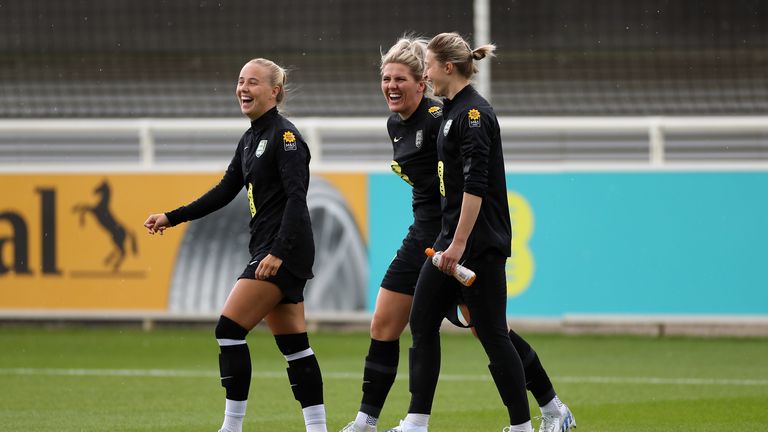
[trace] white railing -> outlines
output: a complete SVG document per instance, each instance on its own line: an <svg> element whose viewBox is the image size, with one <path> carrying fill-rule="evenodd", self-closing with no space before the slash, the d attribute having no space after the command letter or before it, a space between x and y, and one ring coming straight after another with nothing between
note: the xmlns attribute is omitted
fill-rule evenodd
<svg viewBox="0 0 768 432"><path fill-rule="evenodd" d="M684 133L689 132L735 133L754 132L768 132L768 116L751 116L747 117L567 117L499 118L501 129L507 131L549 131L572 132L633 132L648 133L649 161L652 165L658 166L665 163L665 134L672 132Z"/></svg>
<svg viewBox="0 0 768 432"><path fill-rule="evenodd" d="M724 117L502 117L498 119L503 133L548 132L558 133L579 132L615 132L648 134L648 165L652 167L662 166L666 163L665 150L666 133L768 133L768 116ZM140 163L138 169L151 170L157 168L156 157L155 134L162 131L227 132L241 132L249 125L246 119L21 119L13 120L0 120L0 134L13 134L22 136L26 133L49 133L53 136L111 132L134 132L137 138ZM336 132L359 132L378 133L385 137L385 118L332 118L308 117L291 119L307 140L313 155L313 163L315 167L323 165L323 144L326 134ZM17 163L0 165L0 171L14 171L20 169Z"/></svg>

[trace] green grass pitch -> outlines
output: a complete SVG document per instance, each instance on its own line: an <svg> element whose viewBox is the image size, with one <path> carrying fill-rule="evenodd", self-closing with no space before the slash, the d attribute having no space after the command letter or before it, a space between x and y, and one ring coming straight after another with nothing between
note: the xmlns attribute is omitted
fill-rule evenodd
<svg viewBox="0 0 768 432"><path fill-rule="evenodd" d="M130 329L45 328L0 328L0 431L119 431L214 432L221 424L224 392L218 381L216 344L211 329L163 329L147 332ZM661 431L767 431L768 427L768 342L764 339L714 339L599 336L528 335L528 340L537 349L562 399L573 409L579 432ZM468 334L443 334L443 367L430 425L432 431L500 431L508 419L487 370L486 359L478 342ZM259 329L248 336L255 370L244 431L303 431L303 419L288 387L284 361L268 332ZM309 335L324 374L329 431L337 431L355 416L360 398L362 363L368 347L368 334L319 332ZM406 335L401 342L400 374L382 414L381 430L393 426L407 411L407 350L410 340ZM539 415L534 399L530 399L532 416Z"/></svg>

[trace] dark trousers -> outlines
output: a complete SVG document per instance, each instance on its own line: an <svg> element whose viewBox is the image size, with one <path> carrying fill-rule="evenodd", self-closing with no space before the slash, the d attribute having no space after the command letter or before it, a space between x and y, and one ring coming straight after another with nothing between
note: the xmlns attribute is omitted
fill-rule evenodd
<svg viewBox="0 0 768 432"><path fill-rule="evenodd" d="M410 319L410 326L413 337L413 345L410 351L410 389L412 396L409 413L430 414L440 370L441 359L439 329L448 309L456 306L458 295L468 307L473 325L490 362L489 368L503 402L508 408L511 424L519 424L530 420L523 368L520 358L509 337L506 319L506 292L505 257L497 254L488 254L463 263L478 275L472 287L463 287L451 277L441 272L427 260L421 270L415 293Z"/></svg>

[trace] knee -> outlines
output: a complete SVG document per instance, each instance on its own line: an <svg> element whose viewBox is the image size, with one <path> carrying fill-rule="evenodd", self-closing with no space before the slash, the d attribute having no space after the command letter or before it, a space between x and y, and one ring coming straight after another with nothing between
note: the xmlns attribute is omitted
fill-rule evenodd
<svg viewBox="0 0 768 432"><path fill-rule="evenodd" d="M397 340L401 335L408 323L408 319L407 315L403 317L388 315L384 313L375 312L371 323L370 334L373 339L384 341L390 341Z"/></svg>
<svg viewBox="0 0 768 432"><path fill-rule="evenodd" d="M222 315L219 320L215 328L215 336L220 345L226 345L227 341L242 340L244 341L249 331L247 330L232 320Z"/></svg>
<svg viewBox="0 0 768 432"><path fill-rule="evenodd" d="M480 342L486 351L496 351L500 350L513 349L514 345L512 343L506 330L502 331L501 329L491 328L481 326L477 327L473 327L473 332Z"/></svg>
<svg viewBox="0 0 768 432"><path fill-rule="evenodd" d="M516 350L525 364L532 362L537 355L534 349L521 337L517 333L512 330L509 330L508 334L511 341Z"/></svg>
<svg viewBox="0 0 768 432"><path fill-rule="evenodd" d="M431 347L435 345L439 345L440 335L439 331L429 332L412 332L412 347L415 349L423 349Z"/></svg>

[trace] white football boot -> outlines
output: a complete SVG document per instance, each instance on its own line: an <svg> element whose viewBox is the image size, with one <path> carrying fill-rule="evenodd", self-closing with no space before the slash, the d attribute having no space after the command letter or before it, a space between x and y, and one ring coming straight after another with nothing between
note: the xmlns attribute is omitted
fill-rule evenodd
<svg viewBox="0 0 768 432"><path fill-rule="evenodd" d="M354 421L349 423L339 432L377 432L377 427L372 425L365 425L363 429L356 427L355 428L355 423Z"/></svg>
<svg viewBox="0 0 768 432"><path fill-rule="evenodd" d="M399 425L393 428L389 429L383 432L428 432L428 428L425 426L406 426L404 421L401 420Z"/></svg>
<svg viewBox="0 0 768 432"><path fill-rule="evenodd" d="M570 410L567 406L563 405L560 415L542 415L542 421L539 428L539 432L567 432L576 427L576 421Z"/></svg>

